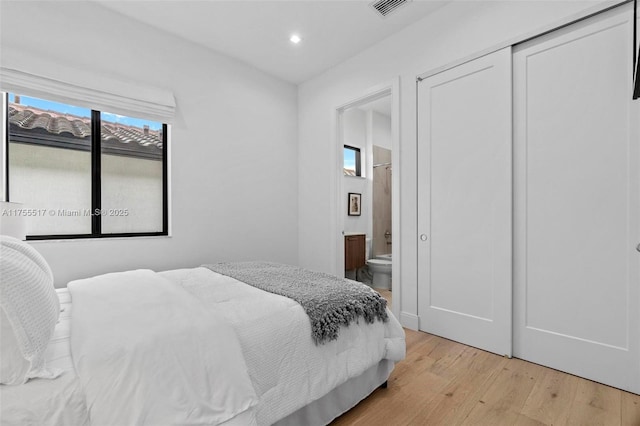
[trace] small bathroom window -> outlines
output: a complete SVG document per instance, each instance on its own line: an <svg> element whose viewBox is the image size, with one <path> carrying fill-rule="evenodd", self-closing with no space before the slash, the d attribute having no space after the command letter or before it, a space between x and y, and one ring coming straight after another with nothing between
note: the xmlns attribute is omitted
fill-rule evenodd
<svg viewBox="0 0 640 426"><path fill-rule="evenodd" d="M344 163L343 167L344 171L344 175L349 176L362 176L361 169L361 152L360 148L344 145Z"/></svg>

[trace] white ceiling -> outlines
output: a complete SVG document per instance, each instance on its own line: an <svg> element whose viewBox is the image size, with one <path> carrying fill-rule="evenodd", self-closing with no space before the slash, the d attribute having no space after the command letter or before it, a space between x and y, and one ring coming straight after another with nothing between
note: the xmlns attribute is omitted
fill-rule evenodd
<svg viewBox="0 0 640 426"><path fill-rule="evenodd" d="M257 0L236 0L232 1L210 0L172 0L165 1L131 0L97 0L99 4L116 12L216 51L235 58L282 79L296 84L306 81L420 19L445 4L447 0L413 0L382 19L370 5L371 0L291 0L287 1ZM297 46L289 42L290 35L295 32L303 39Z"/></svg>

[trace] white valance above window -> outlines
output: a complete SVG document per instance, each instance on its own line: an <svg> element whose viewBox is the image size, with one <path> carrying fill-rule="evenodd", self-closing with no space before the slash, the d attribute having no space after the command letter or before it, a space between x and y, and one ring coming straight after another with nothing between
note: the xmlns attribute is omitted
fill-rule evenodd
<svg viewBox="0 0 640 426"><path fill-rule="evenodd" d="M54 64L47 66L40 60L37 67L32 64L17 64L15 60L8 65L5 60L0 68L0 90L27 96L31 96L111 113L169 123L173 121L176 105L173 93L166 89L147 86L140 82L126 81L107 76Z"/></svg>

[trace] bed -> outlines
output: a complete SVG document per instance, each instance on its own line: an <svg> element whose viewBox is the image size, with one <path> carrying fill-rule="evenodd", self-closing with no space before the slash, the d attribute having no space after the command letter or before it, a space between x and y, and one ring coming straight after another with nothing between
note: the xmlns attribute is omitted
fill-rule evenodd
<svg viewBox="0 0 640 426"><path fill-rule="evenodd" d="M386 382L395 364L405 357L404 331L390 311L385 308L387 321L358 318L347 326L341 325L336 336L319 342L314 324L301 304L287 297L262 290L206 267L161 271L140 270L109 274L69 283L69 288L54 290L60 313L43 356L45 378L32 378L22 385L0 385L0 420L3 425L210 424L239 425L315 425L328 424Z"/></svg>

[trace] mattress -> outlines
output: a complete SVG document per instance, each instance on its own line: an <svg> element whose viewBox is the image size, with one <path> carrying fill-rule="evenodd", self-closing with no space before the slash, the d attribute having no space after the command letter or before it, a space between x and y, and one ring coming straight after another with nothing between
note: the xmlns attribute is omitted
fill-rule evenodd
<svg viewBox="0 0 640 426"><path fill-rule="evenodd" d="M302 308L296 302L284 297L264 292L202 268L163 271L160 275L188 289L206 303L211 304L235 328L240 340L252 383L260 398L260 403L250 411L229 421L229 425L250 423L269 424L284 420L284 424L308 423L323 424L349 409L387 379L396 361L404 357L404 332L395 318L390 314L390 324L374 323L373 327L365 325L363 321L344 329L339 339L319 348L291 343L301 340L310 340L310 326L292 321ZM73 366L70 345L70 316L73 308L69 292L65 289L57 289L61 305L61 315L46 353L46 365L64 370L57 380L34 379L22 386L0 386L0 423L4 425L90 425L89 417L83 392Z"/></svg>

